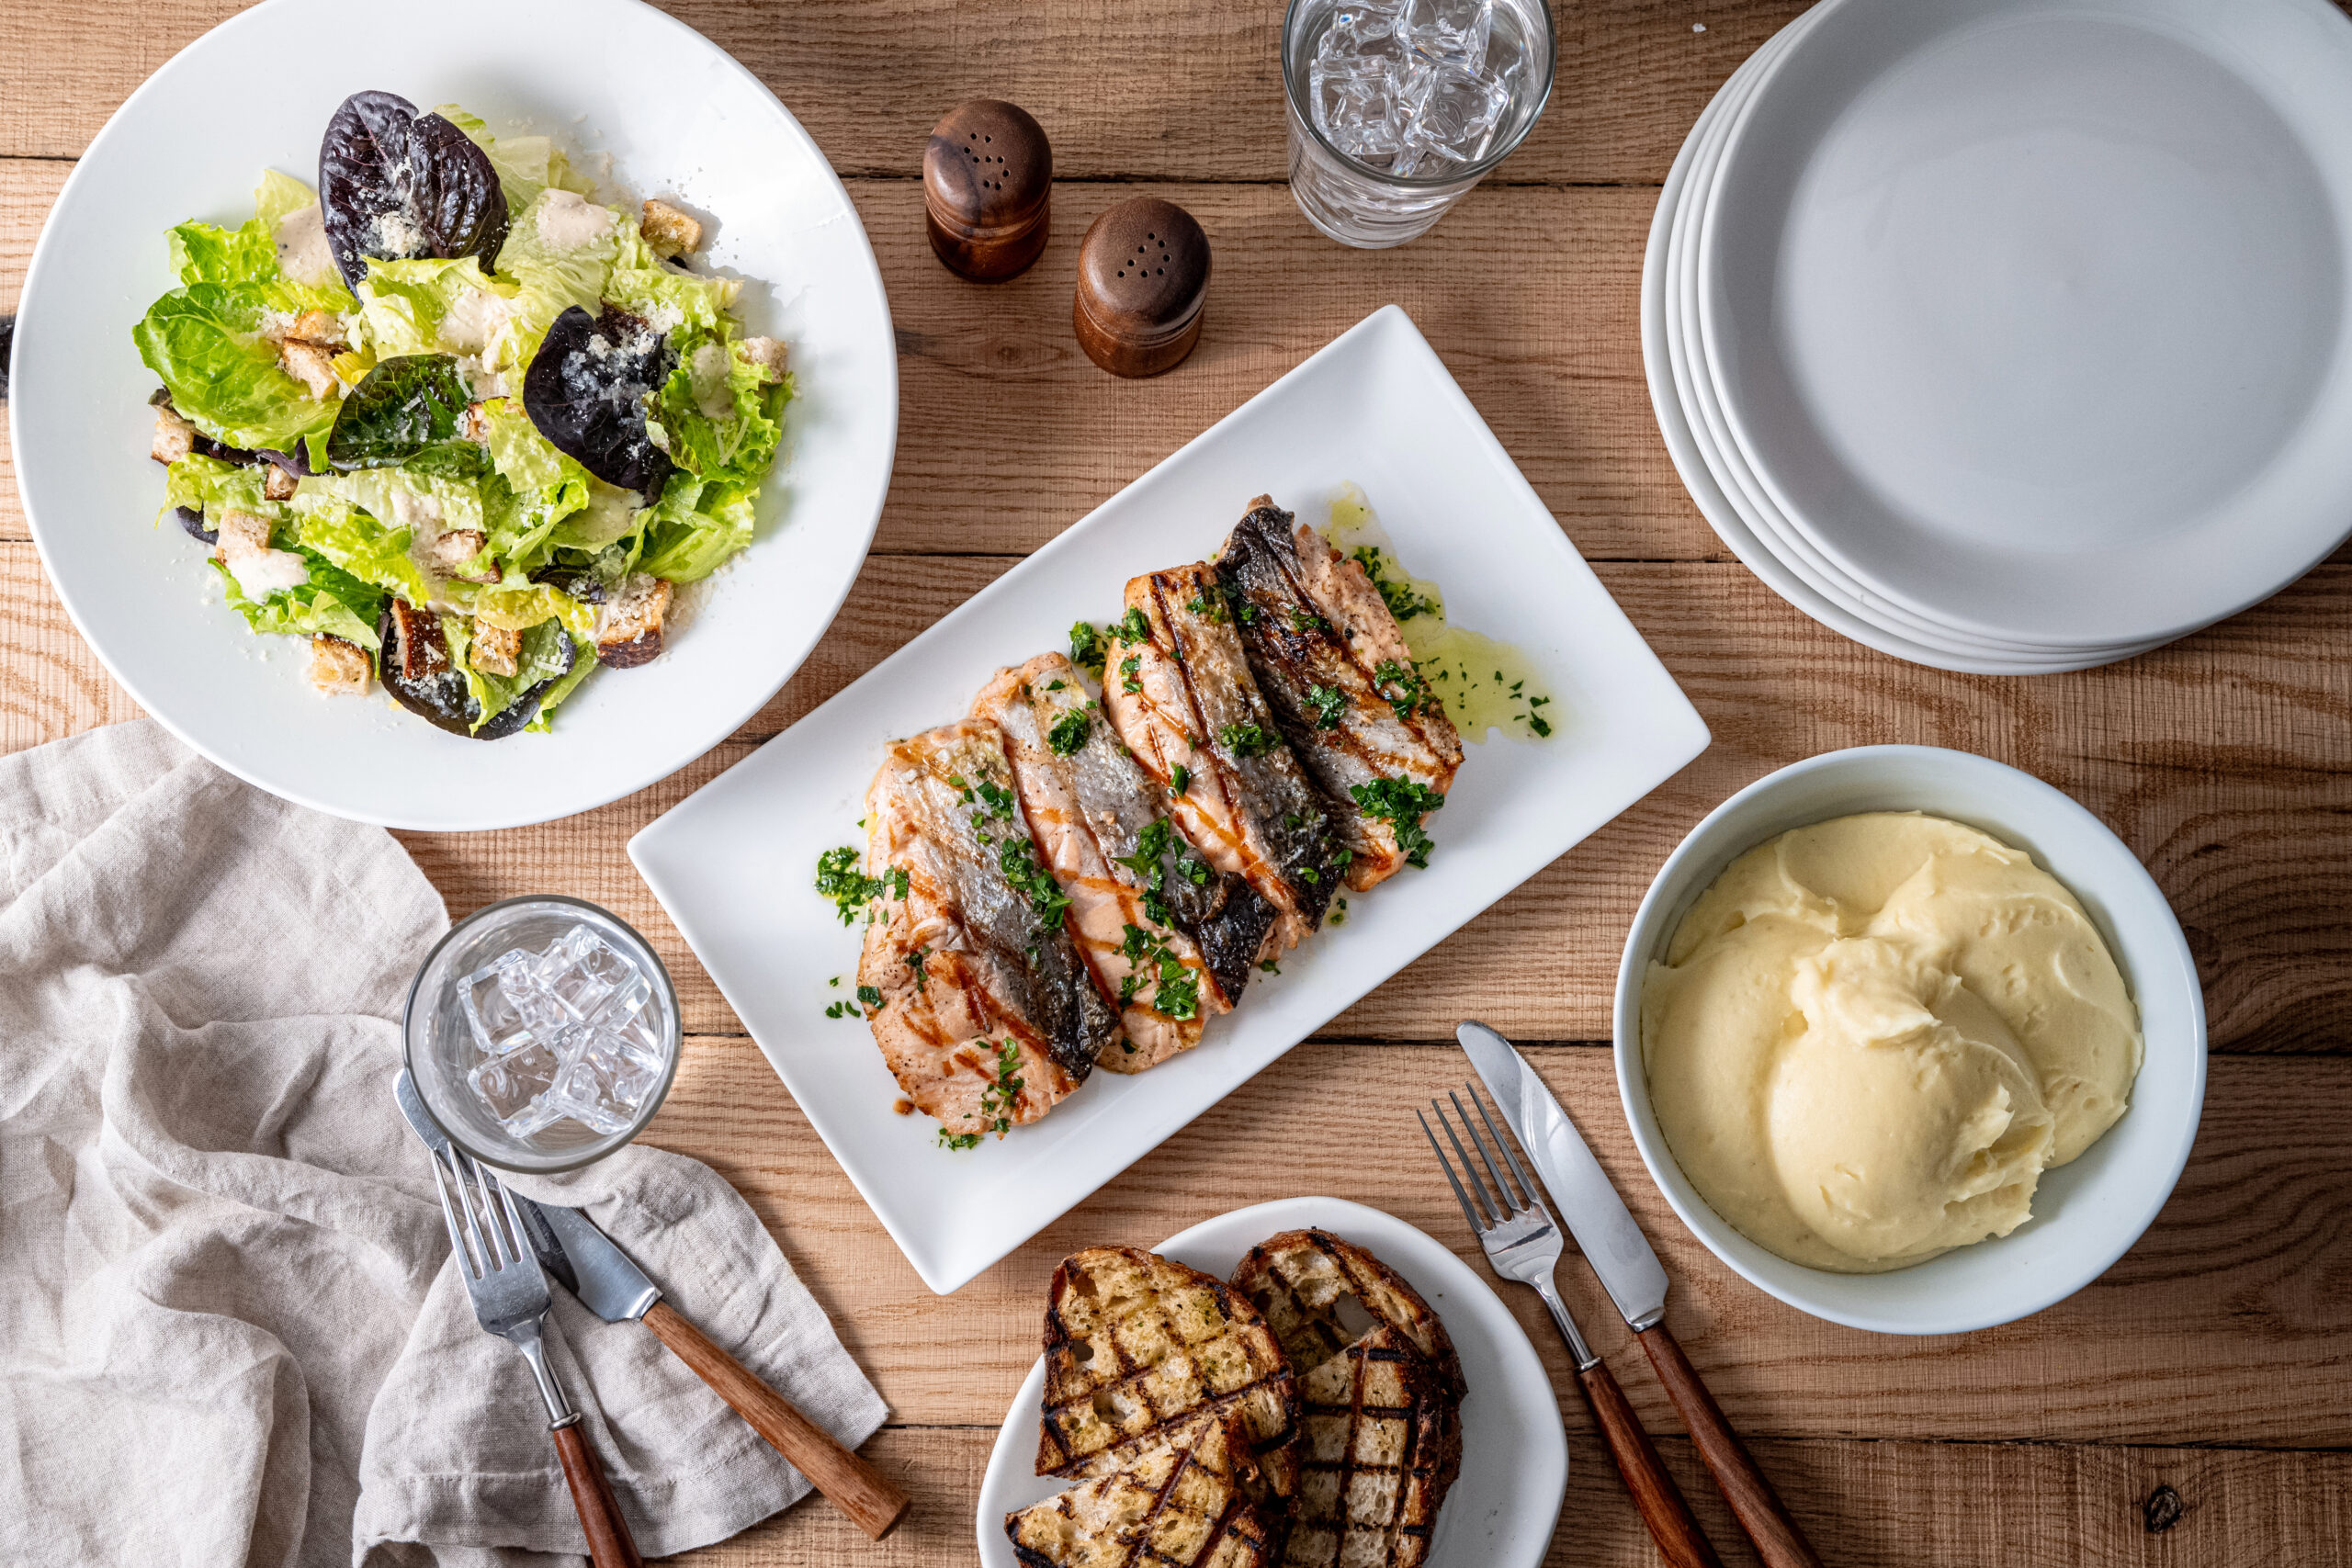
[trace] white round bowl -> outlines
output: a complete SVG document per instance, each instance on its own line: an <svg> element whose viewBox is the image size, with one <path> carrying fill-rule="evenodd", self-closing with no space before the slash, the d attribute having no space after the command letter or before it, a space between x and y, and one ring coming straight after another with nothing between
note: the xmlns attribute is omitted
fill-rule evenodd
<svg viewBox="0 0 2352 1568"><path fill-rule="evenodd" d="M1980 756L1935 747L1874 746L1830 752L1792 764L1749 784L1706 816L1667 860L1634 914L1614 995L1614 1052L1620 1094L1639 1154L1675 1212L1708 1248L1737 1273L1784 1303L1832 1322L1884 1333L1924 1335L1966 1332L2021 1318L2064 1299L2101 1275L2143 1234L2171 1192L2190 1151L2201 1111L2206 1075L2206 1021L2200 985L2182 931L2162 892L2128 847L2082 805L2032 775ZM2074 893L2108 942L2139 1008L2146 1054L2125 1115L2077 1160L2042 1174L2028 1221L2015 1231L1899 1270L1871 1275L1836 1274L1787 1261L1744 1236L1708 1205L1678 1166L1652 1110L1640 1039L1640 993L1648 963L1662 955L1683 914L1736 856L1790 829L1852 813L1917 810L1972 825L2029 852Z"/></svg>

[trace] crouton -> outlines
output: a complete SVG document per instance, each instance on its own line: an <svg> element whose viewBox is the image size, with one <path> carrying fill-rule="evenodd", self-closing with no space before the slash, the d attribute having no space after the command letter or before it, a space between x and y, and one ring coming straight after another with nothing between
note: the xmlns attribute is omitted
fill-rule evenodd
<svg viewBox="0 0 2352 1568"><path fill-rule="evenodd" d="M476 617L471 625L471 640L467 660L476 671L511 678L517 672L522 634L519 630L499 627Z"/></svg>
<svg viewBox="0 0 2352 1568"><path fill-rule="evenodd" d="M242 555L256 555L269 550L273 525L270 520L252 513L231 509L223 511L214 523L219 543L214 553L217 558L227 560Z"/></svg>
<svg viewBox="0 0 2352 1568"><path fill-rule="evenodd" d="M345 346L343 327L338 318L322 310L312 309L301 312L293 321L286 335L324 348L339 350Z"/></svg>
<svg viewBox="0 0 2352 1568"><path fill-rule="evenodd" d="M735 344L735 352L743 361L759 368L765 382L781 381L787 371L788 345L780 340L765 337L749 337Z"/></svg>
<svg viewBox="0 0 2352 1568"><path fill-rule="evenodd" d="M444 576L472 582L495 582L501 580L501 570L495 562L488 563L486 571L472 573L460 570L487 543L485 533L479 530L458 529L443 532L433 540L428 551L429 562L434 570Z"/></svg>
<svg viewBox="0 0 2352 1568"><path fill-rule="evenodd" d="M666 258L699 250L702 241L702 227L699 221L685 212L662 200L650 198L643 203L640 228L641 235L656 254Z"/></svg>
<svg viewBox="0 0 2352 1568"><path fill-rule="evenodd" d="M662 651L662 627L673 593L672 582L642 573L633 573L609 592L594 625L598 661L611 667L625 668L648 662Z"/></svg>
<svg viewBox="0 0 2352 1568"><path fill-rule="evenodd" d="M273 502L282 502L291 500L297 492L298 481L296 476L275 464L265 464L264 498Z"/></svg>
<svg viewBox="0 0 2352 1568"><path fill-rule="evenodd" d="M309 677L315 689L324 695L364 695L369 688L373 663L367 650L347 640L321 632L312 636Z"/></svg>
<svg viewBox="0 0 2352 1568"><path fill-rule="evenodd" d="M334 352L330 347L290 336L280 344L279 357L282 367L302 383L313 397L324 400L335 393L341 384L333 366Z"/></svg>
<svg viewBox="0 0 2352 1568"><path fill-rule="evenodd" d="M156 461L169 464L189 457L197 433L192 423L183 418L167 403L157 406L155 426L151 446L151 455Z"/></svg>

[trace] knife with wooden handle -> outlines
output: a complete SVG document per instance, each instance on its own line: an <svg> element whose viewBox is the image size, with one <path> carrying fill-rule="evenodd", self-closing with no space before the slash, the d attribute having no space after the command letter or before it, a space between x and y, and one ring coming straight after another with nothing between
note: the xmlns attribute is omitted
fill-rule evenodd
<svg viewBox="0 0 2352 1568"><path fill-rule="evenodd" d="M878 1540L901 1522L910 1499L863 1458L845 1447L660 1299L661 1292L625 1252L579 1210L538 1203L513 1193L526 1235L543 1269L602 1319L641 1322L822 1493L873 1539ZM405 1068L396 1079L395 1096L406 1119L430 1149L447 1150L447 1136L425 1109Z"/></svg>
<svg viewBox="0 0 2352 1568"><path fill-rule="evenodd" d="M1464 1021L1457 1027L1457 1038L1532 1165L1587 1260L1644 1348L1716 1484L1767 1568L1821 1568L1820 1561L1663 1322L1668 1276L1584 1139L1547 1086L1504 1037L1481 1022Z"/></svg>

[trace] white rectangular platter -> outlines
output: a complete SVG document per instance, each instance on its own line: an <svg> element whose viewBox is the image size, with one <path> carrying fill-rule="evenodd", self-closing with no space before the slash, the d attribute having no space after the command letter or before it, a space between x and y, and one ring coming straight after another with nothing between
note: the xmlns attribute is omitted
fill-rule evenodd
<svg viewBox="0 0 2352 1568"><path fill-rule="evenodd" d="M1584 562L1402 309L1390 305L1341 335L797 724L638 834L630 856L809 1120L925 1283L942 1294L959 1288L1338 1014L1679 770L1708 744L1703 722ZM1554 735L1542 742L1495 737L1470 747L1443 810L1430 818L1431 863L1350 900L1348 918L1284 959L1280 976L1256 975L1237 1010L1211 1023L1201 1046L1134 1077L1098 1073L1041 1122L965 1152L941 1148L929 1119L892 1112L899 1090L865 1028L822 1016L828 1003L852 996L860 938L812 888L819 854L862 840L863 795L888 740L958 718L991 672L1065 644L1073 619L1114 619L1129 577L1208 557L1258 493L1319 524L1335 491L1361 485L1408 570L1441 584L1450 622L1518 646L1553 695Z"/></svg>

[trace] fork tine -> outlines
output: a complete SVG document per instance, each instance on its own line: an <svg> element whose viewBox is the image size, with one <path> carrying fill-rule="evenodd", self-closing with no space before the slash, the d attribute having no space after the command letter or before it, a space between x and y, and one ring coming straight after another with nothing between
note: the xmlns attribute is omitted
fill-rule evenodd
<svg viewBox="0 0 2352 1568"><path fill-rule="evenodd" d="M501 1266L500 1254L483 1227L481 1197L474 1161L463 1151L453 1147L450 1155L457 1172L458 1191L469 1231L480 1254L481 1278L498 1270Z"/></svg>
<svg viewBox="0 0 2352 1568"><path fill-rule="evenodd" d="M1477 1129L1462 1105L1458 1096L1449 1089L1447 1098L1452 1101L1473 1146L1477 1149L1480 1161L1499 1194L1501 1203L1506 1214L1521 1212L1528 1206L1517 1200L1511 1190L1502 1178L1486 1145L1479 1136Z"/></svg>
<svg viewBox="0 0 2352 1568"><path fill-rule="evenodd" d="M1493 1224L1500 1224L1510 1212L1509 1205L1496 1200L1480 1180L1475 1168L1456 1134L1451 1120L1445 1115L1443 1108L1433 1098L1431 1105L1448 1134L1448 1140L1453 1145L1471 1190L1477 1194L1483 1209L1487 1204L1492 1203L1494 1213Z"/></svg>
<svg viewBox="0 0 2352 1568"><path fill-rule="evenodd" d="M1482 1222L1480 1215L1474 1210L1470 1200L1454 1173L1453 1168L1429 1128L1425 1116L1416 1108L1416 1114L1449 1182L1475 1235L1483 1237L1487 1227Z"/></svg>
<svg viewBox="0 0 2352 1568"><path fill-rule="evenodd" d="M1520 1165L1520 1157L1510 1152L1510 1141L1494 1126L1494 1118L1487 1115L1487 1103L1477 1098L1477 1084L1462 1084L1470 1093L1470 1104L1477 1108L1477 1119L1487 1124L1487 1134L1493 1135L1496 1147L1503 1150L1503 1163L1510 1167L1510 1172L1520 1185L1520 1192L1526 1194L1526 1207L1543 1209L1543 1213L1550 1216L1550 1208L1543 1208L1543 1194L1534 1182L1526 1179L1526 1166Z"/></svg>
<svg viewBox="0 0 2352 1568"><path fill-rule="evenodd" d="M479 1278L480 1274L460 1227L444 1162L438 1154L428 1150L428 1156L433 1167L440 1203L452 1245L453 1255L465 1276Z"/></svg>
<svg viewBox="0 0 2352 1568"><path fill-rule="evenodd" d="M526 1244L526 1233L511 1192L494 1176L491 1178L505 1218L508 1236L516 1248L513 1260L519 1265L525 1255L522 1249Z"/></svg>

